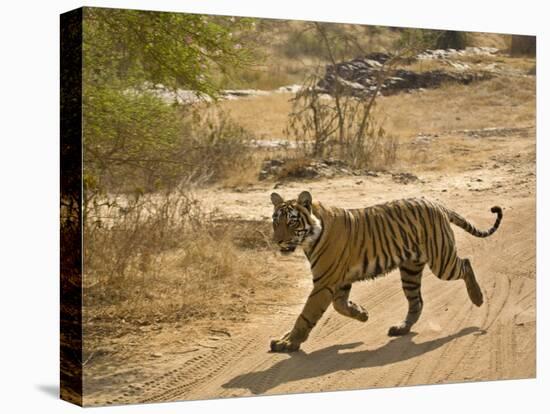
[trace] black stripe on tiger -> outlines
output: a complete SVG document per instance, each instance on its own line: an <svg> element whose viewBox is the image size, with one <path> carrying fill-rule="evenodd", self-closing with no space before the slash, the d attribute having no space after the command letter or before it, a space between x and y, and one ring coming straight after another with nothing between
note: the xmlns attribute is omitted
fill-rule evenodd
<svg viewBox="0 0 550 414"><path fill-rule="evenodd" d="M306 323L311 330L315 325L316 324L310 321L302 314L301 313L299 317L303 319Z"/></svg>

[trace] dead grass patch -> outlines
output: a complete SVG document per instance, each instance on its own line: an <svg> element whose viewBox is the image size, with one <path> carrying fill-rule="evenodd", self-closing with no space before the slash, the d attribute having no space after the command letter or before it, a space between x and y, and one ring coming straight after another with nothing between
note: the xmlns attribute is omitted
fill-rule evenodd
<svg viewBox="0 0 550 414"><path fill-rule="evenodd" d="M481 32L467 32L468 40L468 45L480 47L494 47L500 50L508 50L511 40L511 36L504 34Z"/></svg>
<svg viewBox="0 0 550 414"><path fill-rule="evenodd" d="M176 199L159 196L160 200L154 202L150 199L140 204L133 204L131 210L113 217L109 225L104 224L99 226L91 220L86 224L85 267L84 281L85 289L84 322L114 322L122 320L135 327L150 324L218 317L242 318L245 314L247 291L259 287L268 270L262 261L256 260L258 251L267 251L270 245L269 223L257 222L217 222L203 213L197 202L185 195Z"/></svg>
<svg viewBox="0 0 550 414"><path fill-rule="evenodd" d="M405 139L421 132L426 133L435 133L452 130L463 129L472 129L492 127L533 125L535 117L535 80L531 77L519 77L515 78L497 77L487 81L474 83L469 85L455 85L448 84L438 89L379 98L377 109L378 115L386 119L386 127L389 132Z"/></svg>
<svg viewBox="0 0 550 414"><path fill-rule="evenodd" d="M280 138L284 136L284 130L288 121L288 115L291 111L293 94L285 93L274 93L267 96L261 96L220 102L221 107L239 124L248 130L253 131L258 138L263 139L267 139Z"/></svg>
<svg viewBox="0 0 550 414"><path fill-rule="evenodd" d="M385 127L389 133L404 138L423 132L434 133L455 129L469 129L489 127L518 126L534 123L536 81L534 77L508 77L500 76L490 80L466 85L447 84L437 89L408 93L403 93L378 99L375 114L385 120ZM272 95L221 102L222 106L235 121L262 138L269 139L282 137L292 108L291 94L273 94Z"/></svg>

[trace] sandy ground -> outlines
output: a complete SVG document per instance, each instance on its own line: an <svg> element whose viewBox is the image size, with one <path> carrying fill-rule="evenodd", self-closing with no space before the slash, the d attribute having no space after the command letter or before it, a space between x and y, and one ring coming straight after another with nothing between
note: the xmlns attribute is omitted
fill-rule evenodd
<svg viewBox="0 0 550 414"><path fill-rule="evenodd" d="M414 170L420 180L407 184L395 182L391 175L342 177L328 180L277 184L277 192L290 199L306 188L322 203L344 207L359 207L403 197L422 196L440 201L482 228L490 228L495 218L488 210L495 204L504 208L504 218L500 229L488 239L477 239L455 227L459 255L470 257L486 302L478 309L469 300L463 282L442 282L427 271L422 287L425 304L421 319L407 336L391 338L386 335L388 327L404 318L407 306L397 271L371 282L354 284L351 297L369 311L370 318L366 324L341 316L330 307L299 352L291 354L268 353L269 340L280 336L290 328L301 309L312 283L307 263L302 251L285 258L272 255L273 277L283 270L295 276L295 286L264 305L263 311L249 316L246 322L210 321L202 330L184 326L172 331L140 334L130 351L143 354L138 363L116 368L103 366L85 398L85 404L97 405L293 393L532 377L536 376L535 209L535 141L533 128L509 133L498 131L490 137L440 137L435 148L450 154L457 150L466 161L472 148L483 148L483 156L474 163L457 163L454 168ZM271 214L270 194L275 184L266 182L237 192L220 188L200 191L196 194L207 206L216 207L219 216L243 219L268 219ZM192 334L202 336L198 346L190 347L188 339ZM162 352L151 356L151 344Z"/></svg>

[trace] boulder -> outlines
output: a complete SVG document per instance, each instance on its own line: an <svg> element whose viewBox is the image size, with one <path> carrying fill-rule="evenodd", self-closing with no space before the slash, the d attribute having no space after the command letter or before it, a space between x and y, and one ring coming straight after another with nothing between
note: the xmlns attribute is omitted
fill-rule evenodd
<svg viewBox="0 0 550 414"><path fill-rule="evenodd" d="M336 94L359 97L371 96L377 89L378 79L381 69L392 56L382 53L375 53L348 61L327 65L324 76L317 82L316 91L334 96ZM463 84L468 84L477 80L484 80L494 77L490 72L472 72L467 64L455 63L453 71L436 70L424 72L416 72L404 69L395 69L386 75L378 93L385 95L390 95L405 91L409 92L413 90L435 88L439 87L443 82L453 82ZM459 54L459 52L472 54L493 53L496 49L487 50L478 48L468 48L467 50L457 51L453 49L441 50L428 50L419 55L418 58L427 59L446 59L450 56Z"/></svg>

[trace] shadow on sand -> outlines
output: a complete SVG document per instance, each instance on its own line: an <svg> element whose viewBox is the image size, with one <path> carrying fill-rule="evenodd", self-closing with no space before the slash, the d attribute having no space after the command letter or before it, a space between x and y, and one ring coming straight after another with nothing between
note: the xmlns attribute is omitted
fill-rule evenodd
<svg viewBox="0 0 550 414"><path fill-rule="evenodd" d="M381 366L407 360L436 349L456 339L476 332L483 333L478 327L467 327L457 333L444 337L420 343L413 342L414 333L393 339L378 349L352 352L339 352L355 348L364 343L360 342L332 346L307 354L302 351L288 354L289 358L281 361L263 371L252 372L240 375L223 384L223 388L235 388L248 389L254 394L261 394L281 384L289 382L322 376L340 371L351 371L355 369Z"/></svg>

